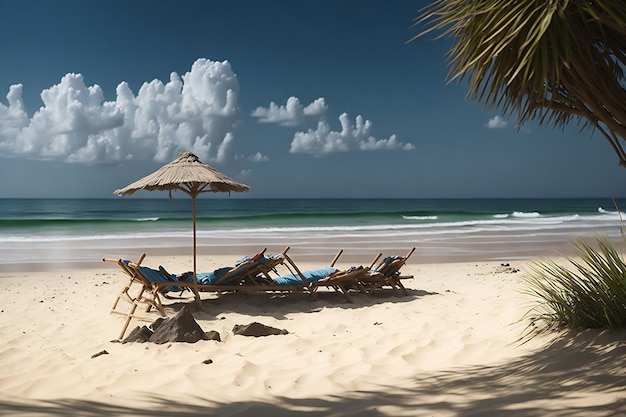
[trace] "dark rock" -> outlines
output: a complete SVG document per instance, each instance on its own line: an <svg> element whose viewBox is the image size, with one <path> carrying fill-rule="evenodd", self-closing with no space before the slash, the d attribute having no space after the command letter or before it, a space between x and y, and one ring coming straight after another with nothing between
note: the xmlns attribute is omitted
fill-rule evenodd
<svg viewBox="0 0 626 417"><path fill-rule="evenodd" d="M132 330L130 334L121 342L124 343L129 343L136 342L143 343L148 342L153 333L147 326L138 326Z"/></svg>
<svg viewBox="0 0 626 417"><path fill-rule="evenodd" d="M212 364L213 362L213 360L212 359L209 359L205 360L201 363L206 364Z"/></svg>
<svg viewBox="0 0 626 417"><path fill-rule="evenodd" d="M162 317L158 317L150 326L150 327L152 331L156 331L167 319Z"/></svg>
<svg viewBox="0 0 626 417"><path fill-rule="evenodd" d="M212 331L206 332L206 340L214 340L220 342L221 340L221 338L220 333L214 330L210 330Z"/></svg>
<svg viewBox="0 0 626 417"><path fill-rule="evenodd" d="M205 333L186 307L170 318L158 318L151 324L149 329L147 326L137 327L131 331L129 335L121 343L137 342L141 343L150 342L161 344L173 342L185 342L194 343L200 340L214 340L221 341L220 334L216 331L212 331Z"/></svg>
<svg viewBox="0 0 626 417"><path fill-rule="evenodd" d="M237 335L250 336L257 337L273 335L282 335L290 333L284 329L279 329L268 326L262 324L257 322L254 322L247 325L235 325L233 328L233 333Z"/></svg>
<svg viewBox="0 0 626 417"><path fill-rule="evenodd" d="M194 343L200 340L207 340L206 334L195 320L193 316L185 306L175 316L161 321L157 320L158 323L149 341L158 344L162 344L172 342L183 342Z"/></svg>

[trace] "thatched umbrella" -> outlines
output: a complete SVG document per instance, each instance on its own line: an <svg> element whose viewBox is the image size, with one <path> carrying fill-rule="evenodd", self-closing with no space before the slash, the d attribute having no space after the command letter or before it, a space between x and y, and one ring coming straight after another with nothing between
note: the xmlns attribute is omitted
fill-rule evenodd
<svg viewBox="0 0 626 417"><path fill-rule="evenodd" d="M198 308L202 309L197 286L196 267L196 209L195 200L200 193L211 192L245 192L250 190L249 186L237 182L206 164L202 163L196 155L190 152L183 152L178 158L151 174L121 189L116 190L114 194L122 196L130 195L139 190L155 191L169 191L171 196L171 190L179 190L189 195L192 201L193 237L193 288Z"/></svg>

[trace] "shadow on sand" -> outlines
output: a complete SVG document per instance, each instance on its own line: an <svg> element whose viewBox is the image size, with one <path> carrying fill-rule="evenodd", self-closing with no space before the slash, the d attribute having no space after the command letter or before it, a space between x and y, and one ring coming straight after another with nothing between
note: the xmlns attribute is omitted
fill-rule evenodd
<svg viewBox="0 0 626 417"><path fill-rule="evenodd" d="M437 295L439 293L412 289L407 289L408 296L396 296L390 291L378 291L371 295L356 293L352 294L353 303L348 303L340 292L318 292L319 300L314 300L310 294L302 293L236 292L224 293L215 295L211 298L204 298L202 302L203 311L196 311L192 298L177 300L170 298L165 306L168 316L173 315L186 306L191 307L195 318L199 320L212 320L229 313L240 313L244 312L252 316L269 317L280 320L284 319L286 315L294 313L308 313L318 311L323 308L357 309L384 303L407 303L426 296Z"/></svg>
<svg viewBox="0 0 626 417"><path fill-rule="evenodd" d="M451 371L418 375L403 388L380 386L370 391L347 392L344 396L302 399L274 398L272 403L250 402L215 403L210 400L210 394L203 398L191 394L189 403L169 400L155 396L151 400L153 405L149 409L118 406L113 404L79 400L63 399L23 403L0 400L0 415L10 415L87 417L132 415L137 416L183 417L188 416L337 416L351 415L378 416L399 415L422 416L557 416L614 416L626 414L626 373L623 362L626 352L626 333L611 333L595 331L563 334L545 349L517 359L498 367L488 366L465 367Z"/></svg>

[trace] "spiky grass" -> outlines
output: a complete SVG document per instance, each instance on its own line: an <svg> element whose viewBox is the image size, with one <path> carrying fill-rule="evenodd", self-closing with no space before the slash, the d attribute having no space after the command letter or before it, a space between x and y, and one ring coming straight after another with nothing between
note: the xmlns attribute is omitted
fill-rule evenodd
<svg viewBox="0 0 626 417"><path fill-rule="evenodd" d="M570 265L566 266L559 264L552 260L539 261L531 264L529 274L524 278L527 285L525 293L539 299L539 303L524 316L533 323L543 321L547 329L580 328L596 328L614 330L626 327L626 263L612 244L605 237L596 237L593 245L583 240L576 241L574 245L578 254L578 258L564 257Z"/></svg>

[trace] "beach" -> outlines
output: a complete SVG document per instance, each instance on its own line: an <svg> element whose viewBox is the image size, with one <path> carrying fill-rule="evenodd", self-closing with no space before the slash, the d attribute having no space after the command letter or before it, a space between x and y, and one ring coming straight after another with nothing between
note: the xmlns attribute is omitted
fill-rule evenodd
<svg viewBox="0 0 626 417"><path fill-rule="evenodd" d="M203 294L203 311L196 310L192 299L164 301L170 317L187 304L203 331L217 330L222 341L204 340L194 343L116 343L124 318L109 313L116 295L128 279L113 262L88 267L42 268L25 265L0 273L3 288L0 292L0 415L46 416L152 415L159 416L212 415L226 416L275 415L339 416L348 415L391 416L613 416L626 413L625 370L621 365L626 351L625 334L590 330L576 333L548 333L531 338L523 337L529 323L521 319L533 302L523 291L523 277L531 260L426 263L412 256L402 271L415 277L404 282L410 295L399 297L384 289L369 296L355 293L351 305L338 293L320 291L318 302L307 294ZM166 265L172 272L192 269L191 255L147 255L143 265ZM287 330L287 334L258 337L233 335L233 326L253 322ZM232 263L236 255L202 253L198 258L199 269L207 270ZM301 256L307 251L294 252L294 259L302 269L316 269L328 262L329 258ZM348 250L337 266L349 267L360 257L368 264L371 252L360 253ZM269 247L268 252L281 252L281 247ZM133 320L129 329L145 323Z"/></svg>
<svg viewBox="0 0 626 417"><path fill-rule="evenodd" d="M152 1L0 0L4 32L0 137L0 417L626 417L626 201L622 168L626 168L624 92L626 87L626 0L574 2L367 1L265 2ZM609 329L563 328L604 325Z"/></svg>

